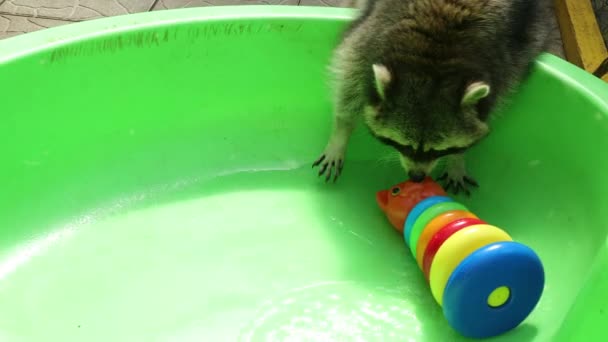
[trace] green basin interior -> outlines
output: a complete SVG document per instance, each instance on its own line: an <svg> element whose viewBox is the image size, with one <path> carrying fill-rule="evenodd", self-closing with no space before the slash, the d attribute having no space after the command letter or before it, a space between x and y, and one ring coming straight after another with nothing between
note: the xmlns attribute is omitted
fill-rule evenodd
<svg viewBox="0 0 608 342"><path fill-rule="evenodd" d="M335 184L324 184L310 166L324 146L331 124L331 101L326 66L342 29L355 13L348 9L262 6L177 10L125 16L68 25L0 42L0 341L213 341L335 340L465 341L447 324L411 254L375 204L375 192L406 179L392 152L372 139L362 127L353 138L342 180ZM607 231L608 171L608 85L550 54L539 57L532 75L508 107L496 117L492 134L468 155L470 172L482 186L469 198L456 197L486 221L506 230L514 239L533 248L544 261L547 285L538 306L521 326L493 341L591 341L606 334L608 277Z"/></svg>

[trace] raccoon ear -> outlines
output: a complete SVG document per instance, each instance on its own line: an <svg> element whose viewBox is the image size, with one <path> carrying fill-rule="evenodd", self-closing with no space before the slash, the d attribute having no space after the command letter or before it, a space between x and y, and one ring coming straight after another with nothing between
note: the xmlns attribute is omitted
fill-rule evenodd
<svg viewBox="0 0 608 342"><path fill-rule="evenodd" d="M490 94L490 87L487 83L483 82L474 82L469 85L466 89L461 102L462 106L471 106L475 105L482 99L486 97Z"/></svg>
<svg viewBox="0 0 608 342"><path fill-rule="evenodd" d="M387 67L381 64L373 64L372 68L373 68L375 83L376 89L382 100L386 99L385 98L385 92L386 88L389 84L391 82L392 76L390 72Z"/></svg>

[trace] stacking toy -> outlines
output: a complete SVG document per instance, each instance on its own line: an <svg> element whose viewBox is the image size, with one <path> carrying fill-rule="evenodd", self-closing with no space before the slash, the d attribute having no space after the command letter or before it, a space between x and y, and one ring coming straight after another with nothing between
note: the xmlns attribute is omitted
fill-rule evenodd
<svg viewBox="0 0 608 342"><path fill-rule="evenodd" d="M395 185L391 189L379 191L376 195L377 202L391 224L404 238L405 242L430 286L433 297L442 308L444 315L450 326L463 335L472 338L485 338L497 336L515 328L528 317L539 301L543 291L545 279L543 266L537 254L530 247L514 241L505 231L486 222L470 211L467 207L447 196L443 188L428 177L421 183L408 181Z"/></svg>

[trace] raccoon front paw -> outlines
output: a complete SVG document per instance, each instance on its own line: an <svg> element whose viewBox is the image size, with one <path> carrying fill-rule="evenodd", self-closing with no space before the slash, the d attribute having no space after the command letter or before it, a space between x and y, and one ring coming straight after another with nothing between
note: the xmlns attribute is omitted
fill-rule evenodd
<svg viewBox="0 0 608 342"><path fill-rule="evenodd" d="M325 182L327 182L331 179L333 174L333 182L335 183L341 174L343 169L344 163L344 152L339 150L331 149L327 148L324 152L313 164L313 168L318 166L319 168L318 177L325 175Z"/></svg>
<svg viewBox="0 0 608 342"><path fill-rule="evenodd" d="M452 192L456 195L460 193L461 191L465 193L466 196L470 196L470 187L479 187L479 185L475 179L469 176L465 173L451 173L448 169L442 176L437 179L444 184L442 184L446 192Z"/></svg>

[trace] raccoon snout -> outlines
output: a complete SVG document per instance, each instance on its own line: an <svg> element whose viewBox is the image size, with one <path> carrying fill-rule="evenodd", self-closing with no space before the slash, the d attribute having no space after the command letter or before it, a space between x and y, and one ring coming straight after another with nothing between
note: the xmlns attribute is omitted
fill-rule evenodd
<svg viewBox="0 0 608 342"><path fill-rule="evenodd" d="M418 183L422 182L425 178L426 177L426 173L422 171L418 170L413 170L415 171L409 171L408 174L409 178L414 182Z"/></svg>
<svg viewBox="0 0 608 342"><path fill-rule="evenodd" d="M423 182L427 175L431 173L434 168L436 164L436 160L430 161L415 161L401 154L400 158L402 166L406 170L410 180L417 183Z"/></svg>

